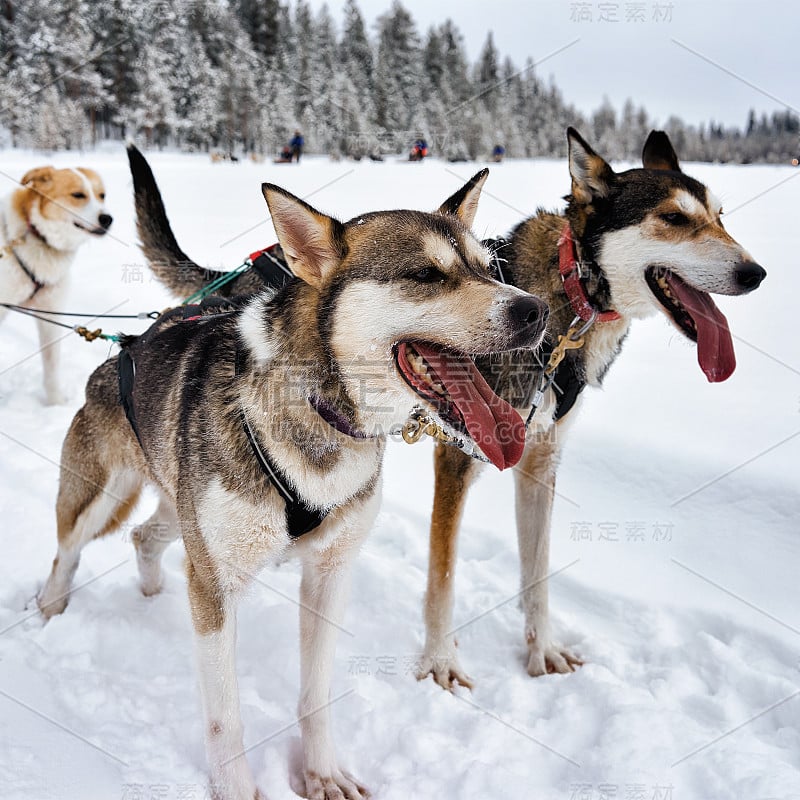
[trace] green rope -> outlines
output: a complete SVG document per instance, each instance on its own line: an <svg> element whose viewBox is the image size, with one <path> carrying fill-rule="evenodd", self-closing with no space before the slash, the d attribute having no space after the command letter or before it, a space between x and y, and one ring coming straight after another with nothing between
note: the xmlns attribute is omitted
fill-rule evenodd
<svg viewBox="0 0 800 800"><path fill-rule="evenodd" d="M227 284L240 274L250 269L251 263L247 261L234 269L227 272L192 294L183 301L182 305L190 305L201 301L221 287Z"/></svg>

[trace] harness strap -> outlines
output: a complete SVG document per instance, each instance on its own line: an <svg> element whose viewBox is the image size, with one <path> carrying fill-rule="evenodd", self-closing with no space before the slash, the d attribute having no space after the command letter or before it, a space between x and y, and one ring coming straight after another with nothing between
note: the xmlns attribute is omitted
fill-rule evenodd
<svg viewBox="0 0 800 800"><path fill-rule="evenodd" d="M29 221L24 235L6 243L0 250L0 258L5 253L13 255L17 263L28 279L33 283L34 289L24 302L30 301L40 290L44 288L47 284L39 280L34 273L25 263L16 251L15 248L24 243L27 236L30 233L47 245L47 241L35 227ZM4 240L7 236L7 230L5 218L3 215L0 219L2 226L2 232Z"/></svg>
<svg viewBox="0 0 800 800"><path fill-rule="evenodd" d="M281 496L285 502L287 529L291 538L295 539L317 528L326 518L328 511L310 507L292 491L284 475L261 447L246 415L244 407L240 411L243 429L255 458L262 470ZM235 359L235 372L237 376L241 374L242 368L242 349L237 348Z"/></svg>
<svg viewBox="0 0 800 800"><path fill-rule="evenodd" d="M47 286L47 284L39 280L33 272L20 257L16 251L12 249L12 252L19 266L31 282L33 283L34 289L24 302L30 301L39 291Z"/></svg>
<svg viewBox="0 0 800 800"><path fill-rule="evenodd" d="M278 255L278 243L271 246L255 252L248 257L251 267L261 279L266 286L276 290L280 289L295 278L282 254Z"/></svg>
<svg viewBox="0 0 800 800"><path fill-rule="evenodd" d="M118 356L118 381L120 402L125 412L127 418L140 446L144 450L136 418L133 398L135 371L135 363L127 347L122 347Z"/></svg>
<svg viewBox="0 0 800 800"><path fill-rule="evenodd" d="M586 388L586 383L578 374L574 361L566 357L559 365L554 374L551 385L557 396L554 420L558 421L569 413L575 405L580 394ZM552 345L543 345L540 355L543 366L547 364L556 346ZM538 383L535 376L531 392L535 392ZM532 402L533 396L528 396L526 405Z"/></svg>

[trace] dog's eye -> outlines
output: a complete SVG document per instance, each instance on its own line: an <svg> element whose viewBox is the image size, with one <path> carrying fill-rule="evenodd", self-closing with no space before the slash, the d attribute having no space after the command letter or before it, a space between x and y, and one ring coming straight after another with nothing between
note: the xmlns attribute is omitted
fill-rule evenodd
<svg viewBox="0 0 800 800"><path fill-rule="evenodd" d="M106 198L106 194L103 192L99 194L99 199L103 200Z"/></svg>
<svg viewBox="0 0 800 800"><path fill-rule="evenodd" d="M679 212L671 212L660 215L662 220L671 225L680 226L689 224L689 219L683 214Z"/></svg>
<svg viewBox="0 0 800 800"><path fill-rule="evenodd" d="M407 276L418 283L430 283L443 282L445 279L445 275L437 269L433 267L426 267L411 273Z"/></svg>
<svg viewBox="0 0 800 800"><path fill-rule="evenodd" d="M81 200L86 199L86 194L82 192L73 192L71 196L76 199L80 199Z"/></svg>

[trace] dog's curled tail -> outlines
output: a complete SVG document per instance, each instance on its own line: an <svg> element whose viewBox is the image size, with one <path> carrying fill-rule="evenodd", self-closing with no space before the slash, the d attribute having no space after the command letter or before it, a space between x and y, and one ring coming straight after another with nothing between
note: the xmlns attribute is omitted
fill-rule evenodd
<svg viewBox="0 0 800 800"><path fill-rule="evenodd" d="M198 290L216 277L213 271L202 268L185 254L177 243L169 222L160 193L150 166L142 153L130 142L127 147L128 160L133 181L136 216L136 224L142 250L150 268L158 280L177 296L186 296Z"/></svg>

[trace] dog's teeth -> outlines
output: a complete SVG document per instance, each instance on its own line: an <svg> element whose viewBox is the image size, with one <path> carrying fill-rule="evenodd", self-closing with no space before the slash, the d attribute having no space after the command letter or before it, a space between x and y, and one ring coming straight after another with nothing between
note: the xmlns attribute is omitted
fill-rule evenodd
<svg viewBox="0 0 800 800"><path fill-rule="evenodd" d="M417 354L408 354L408 362L416 374L427 379L428 377L428 366L424 359Z"/></svg>
<svg viewBox="0 0 800 800"><path fill-rule="evenodd" d="M442 382L434 381L429 371L429 366L423 357L416 353L408 352L407 359L409 364L416 375L425 381L429 388L438 395L444 398L450 397Z"/></svg>

